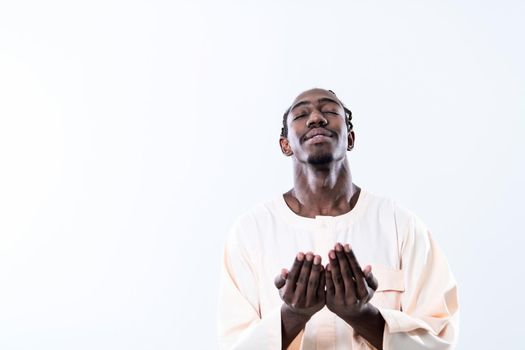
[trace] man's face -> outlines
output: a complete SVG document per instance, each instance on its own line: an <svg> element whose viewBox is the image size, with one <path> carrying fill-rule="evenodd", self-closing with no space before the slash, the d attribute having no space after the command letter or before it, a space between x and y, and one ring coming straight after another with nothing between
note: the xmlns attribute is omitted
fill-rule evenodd
<svg viewBox="0 0 525 350"><path fill-rule="evenodd" d="M325 89L313 89L301 93L293 102L287 118L288 134L286 138L281 137L280 143L283 154L292 155L300 162L316 165L328 164L335 160L340 160L344 158L349 145L353 147L354 133L348 131L345 116L345 112L340 102L335 95Z"/></svg>

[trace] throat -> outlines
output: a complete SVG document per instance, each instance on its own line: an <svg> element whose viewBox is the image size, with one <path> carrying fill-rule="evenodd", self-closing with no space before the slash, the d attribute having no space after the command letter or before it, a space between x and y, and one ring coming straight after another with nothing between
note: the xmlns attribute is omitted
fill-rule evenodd
<svg viewBox="0 0 525 350"><path fill-rule="evenodd" d="M317 216L337 216L345 214L351 211L356 205L362 190L356 185L352 184L350 191L346 191L335 193L331 193L331 191L321 191L317 193L310 192L300 193L294 188L283 195L286 203L291 210L297 215L310 218L314 218Z"/></svg>

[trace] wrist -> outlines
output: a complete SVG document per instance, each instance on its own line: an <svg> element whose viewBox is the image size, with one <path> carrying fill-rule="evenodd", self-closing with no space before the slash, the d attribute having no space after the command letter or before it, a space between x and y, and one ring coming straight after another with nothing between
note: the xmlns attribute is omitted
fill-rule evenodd
<svg viewBox="0 0 525 350"><path fill-rule="evenodd" d="M310 319L312 315L310 315L296 311L291 307L285 303L284 302L281 308L281 314L286 318L294 321L298 323L302 323L306 324Z"/></svg>
<svg viewBox="0 0 525 350"><path fill-rule="evenodd" d="M307 323L311 316L296 312L293 308L284 303L281 308L281 319L282 349L287 349L288 347L297 336L305 327Z"/></svg>
<svg viewBox="0 0 525 350"><path fill-rule="evenodd" d="M348 312L343 315L339 316L351 325L358 325L364 323L372 319L377 319L380 314L379 310L371 304L367 303L357 312Z"/></svg>

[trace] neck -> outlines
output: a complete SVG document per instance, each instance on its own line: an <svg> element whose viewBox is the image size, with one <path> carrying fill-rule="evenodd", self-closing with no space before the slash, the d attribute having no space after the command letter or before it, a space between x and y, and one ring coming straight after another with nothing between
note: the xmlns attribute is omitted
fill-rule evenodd
<svg viewBox="0 0 525 350"><path fill-rule="evenodd" d="M296 214L307 217L314 217L318 215L333 216L341 215L350 211L357 201L360 190L357 186L353 184L349 165L346 157L339 161L333 161L323 166L294 162L294 188L285 194L284 197L288 205Z"/></svg>

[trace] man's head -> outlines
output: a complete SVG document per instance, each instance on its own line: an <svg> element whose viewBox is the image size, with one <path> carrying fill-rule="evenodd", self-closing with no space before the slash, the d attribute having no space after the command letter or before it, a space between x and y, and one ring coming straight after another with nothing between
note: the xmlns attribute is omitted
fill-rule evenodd
<svg viewBox="0 0 525 350"><path fill-rule="evenodd" d="M304 92L297 96L283 116L283 125L280 138L280 145L283 153L288 156L294 156L298 161L316 165L326 164L345 157L347 151L353 148L355 137L351 120L352 114L331 90L327 90L315 88Z"/></svg>

